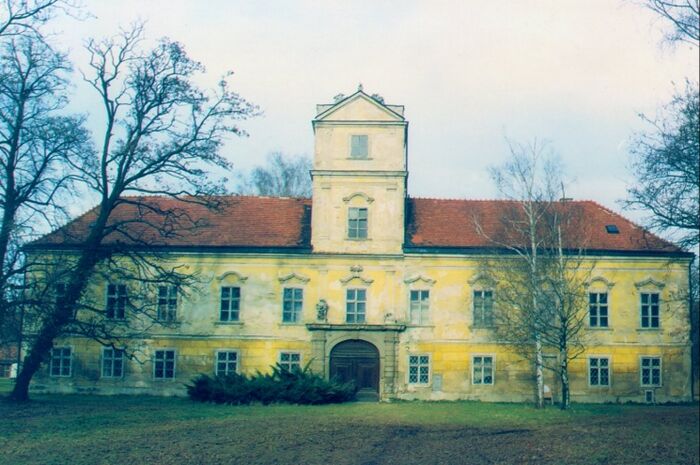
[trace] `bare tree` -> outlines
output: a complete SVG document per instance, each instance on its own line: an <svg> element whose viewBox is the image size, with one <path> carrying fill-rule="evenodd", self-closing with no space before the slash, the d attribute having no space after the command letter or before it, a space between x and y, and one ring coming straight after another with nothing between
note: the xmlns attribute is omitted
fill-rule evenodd
<svg viewBox="0 0 700 465"><path fill-rule="evenodd" d="M646 6L672 25L672 30L666 36L667 40L674 42L686 42L698 47L698 41L700 41L700 1L696 0L646 0Z"/></svg>
<svg viewBox="0 0 700 465"><path fill-rule="evenodd" d="M181 44L163 38L149 52L142 49L143 28L136 25L112 38L102 41L90 41L87 46L91 59L85 79L94 88L103 105L106 123L100 147L92 162L74 166L88 187L99 196L99 205L89 213L83 227L65 229L66 235L61 241L68 256L57 256L64 268L53 268L56 257L47 262L45 279L53 280L56 272L66 281L54 303L34 320L30 351L25 358L11 397L18 401L27 400L30 381L51 349L54 340L62 335L79 333L106 345L125 342L137 332L146 328L155 318L147 312L147 305L138 305L115 289L118 306L109 308L93 301L88 288L100 277L122 279L148 286L188 286L193 278L166 254L154 252L157 246L200 225L199 219L189 214L188 205L196 204L198 208L217 208L215 194L223 192L223 182L210 182L207 167L229 168L229 163L218 153L225 135L244 135L235 122L255 115L257 109L227 87L226 79L222 79L216 91L202 91L192 81L203 69L202 65L190 59ZM125 318L125 312L131 312L132 318ZM43 275L40 268L35 275Z"/></svg>
<svg viewBox="0 0 700 465"><path fill-rule="evenodd" d="M279 197L310 197L312 188L310 174L312 166L311 160L305 156L288 156L280 152L273 152L267 156L267 166L257 166L248 174L241 177L238 191L242 194L261 195Z"/></svg>
<svg viewBox="0 0 700 465"><path fill-rule="evenodd" d="M27 36L32 35L36 38L44 39L40 28L55 15L57 11L64 11L70 13L74 13L78 11L79 3L69 0L2 0L0 8L0 38L6 38L20 36Z"/></svg>
<svg viewBox="0 0 700 465"><path fill-rule="evenodd" d="M67 103L67 77L70 67L65 56L55 51L34 34L12 37L0 44L0 323L21 304L22 280L29 264L20 252L20 246L53 223L53 215L60 212L57 201L69 185L72 178L68 165L70 159L77 164L90 150L89 137L81 118L63 114Z"/></svg>
<svg viewBox="0 0 700 465"><path fill-rule="evenodd" d="M502 166L490 171L501 193L508 201L497 232L490 234L485 231L482 218L475 218L478 230L504 253L497 258L485 259L482 264L485 273L496 283L495 331L498 338L512 345L519 354L534 364L537 407L543 407L544 369L554 370L561 382L562 408L569 407L569 363L583 352L585 345L586 294L585 284L593 265L585 257L584 224L579 207L556 194L561 192L562 169L545 144L535 143L528 145L510 143L511 159ZM558 364L545 364L545 354L553 352L558 358Z"/></svg>
<svg viewBox="0 0 700 465"><path fill-rule="evenodd" d="M651 131L637 135L633 141L632 152L635 160L633 166L638 183L628 190L629 199L624 202L627 207L649 211L651 215L646 222L647 226L654 230L675 236L679 245L686 248L696 247L700 240L699 198L700 194L700 141L698 135L700 131L700 94L696 83L687 82L685 90L675 96L671 103L665 107L663 116L652 120L641 115L652 127Z"/></svg>

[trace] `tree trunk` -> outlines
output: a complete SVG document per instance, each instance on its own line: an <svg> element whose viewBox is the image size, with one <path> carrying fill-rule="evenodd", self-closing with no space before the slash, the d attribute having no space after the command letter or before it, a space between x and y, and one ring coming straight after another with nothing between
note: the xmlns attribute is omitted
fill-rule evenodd
<svg viewBox="0 0 700 465"><path fill-rule="evenodd" d="M71 320L73 311L81 297L91 275L96 265L104 256L99 251L99 246L109 217L112 209L113 202L109 201L102 204L100 213L83 247L70 279L65 296L53 306L49 307L52 314L42 320L41 327L33 341L16 380L10 399L19 402L27 401L30 382L53 347L53 340L60 336L66 324Z"/></svg>
<svg viewBox="0 0 700 465"><path fill-rule="evenodd" d="M570 391L568 371L568 360L566 350L562 349L560 352L560 370L561 392L561 409L564 410L568 409L570 406Z"/></svg>
<svg viewBox="0 0 700 465"><path fill-rule="evenodd" d="M538 334L536 337L535 352L535 364L536 386L536 408L544 408L544 383L543 366L542 343Z"/></svg>

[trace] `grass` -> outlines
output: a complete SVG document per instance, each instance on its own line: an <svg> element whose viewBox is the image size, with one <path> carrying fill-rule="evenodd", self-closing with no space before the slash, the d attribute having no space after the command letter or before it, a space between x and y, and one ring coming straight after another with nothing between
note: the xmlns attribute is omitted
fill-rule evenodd
<svg viewBox="0 0 700 465"><path fill-rule="evenodd" d="M562 412L555 408L537 410L527 405L468 402L403 402L388 404L360 403L323 406L293 406L285 405L236 407L194 403L182 398L69 396L36 396L33 402L19 406L0 401L0 463L17 464L227 464L361 465L460 464L698 464L699 406L575 405L571 411Z"/></svg>

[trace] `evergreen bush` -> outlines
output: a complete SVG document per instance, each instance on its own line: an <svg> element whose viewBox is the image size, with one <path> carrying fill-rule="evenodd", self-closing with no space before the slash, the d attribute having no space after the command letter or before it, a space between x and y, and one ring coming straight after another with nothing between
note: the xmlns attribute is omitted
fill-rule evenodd
<svg viewBox="0 0 700 465"><path fill-rule="evenodd" d="M340 403L350 401L355 398L356 388L353 382L343 383L334 380L328 381L309 370L308 365L302 369L296 368L289 371L278 364L272 367L271 373L263 373L259 372L250 376L235 374L210 376L203 373L192 379L192 384L186 386L189 397L194 401L221 403L240 405L259 402L265 405L272 403L315 404Z"/></svg>

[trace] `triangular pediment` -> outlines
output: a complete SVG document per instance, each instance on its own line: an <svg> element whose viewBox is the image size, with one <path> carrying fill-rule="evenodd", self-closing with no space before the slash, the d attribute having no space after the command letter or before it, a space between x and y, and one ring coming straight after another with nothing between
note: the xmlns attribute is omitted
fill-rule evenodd
<svg viewBox="0 0 700 465"><path fill-rule="evenodd" d="M315 121L385 121L389 122L404 121L403 117L389 106L385 105L364 93L363 91L359 91L331 106L323 105L321 111L316 117Z"/></svg>

